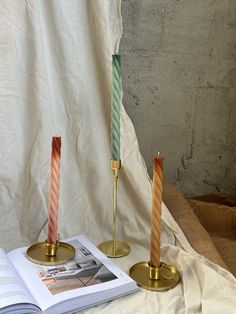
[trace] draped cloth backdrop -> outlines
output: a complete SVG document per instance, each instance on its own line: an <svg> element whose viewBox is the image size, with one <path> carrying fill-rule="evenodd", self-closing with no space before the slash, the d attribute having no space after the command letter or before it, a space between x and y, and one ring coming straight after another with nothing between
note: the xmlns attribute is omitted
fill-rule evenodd
<svg viewBox="0 0 236 314"><path fill-rule="evenodd" d="M6 250L33 243L40 238L45 240L48 211L49 175L51 140L53 135L58 134L62 137L60 197L59 204L59 231L61 238L83 233L96 244L111 239L112 229L112 185L113 179L110 167L111 151L111 62L112 54L118 51L122 30L122 21L120 13L120 0L53 0L49 1L37 0L0 0L0 7L0 162L0 247ZM165 293L155 293L142 290L137 294L85 311L87 313L154 313L181 313L231 313L236 309L235 298L235 280L231 274L197 254L191 246L163 203L161 245L161 255L163 260L175 264L181 272L182 282L174 289ZM136 262L149 258L151 199L151 186L144 163L140 154L133 126L122 105L121 108L121 151L122 169L120 173L118 192L117 237L128 242L131 246L131 255L115 261L126 271Z"/></svg>

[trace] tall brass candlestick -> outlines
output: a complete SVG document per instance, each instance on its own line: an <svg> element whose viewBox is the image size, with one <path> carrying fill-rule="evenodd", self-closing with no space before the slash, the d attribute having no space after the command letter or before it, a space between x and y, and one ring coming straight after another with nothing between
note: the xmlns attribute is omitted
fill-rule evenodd
<svg viewBox="0 0 236 314"><path fill-rule="evenodd" d="M162 193L163 189L163 158L159 153L154 159L153 171L152 194L152 205L151 228L151 238L150 257L150 261L145 261L137 263L131 267L130 271L130 275L141 287L149 290L158 291L163 291L168 290L176 286L179 281L180 277L179 273L175 266L165 263L160 261L160 240L161 218Z"/></svg>
<svg viewBox="0 0 236 314"><path fill-rule="evenodd" d="M160 267L160 238L161 216L162 195L163 189L163 157L159 154L154 158L153 169L152 194L152 205L151 228L151 238L150 261L150 266L155 267Z"/></svg>
<svg viewBox="0 0 236 314"><path fill-rule="evenodd" d="M118 241L116 238L116 226L117 204L117 187L119 171L121 167L121 161L119 160L111 160L111 168L113 172L113 217L112 236L112 240L106 241L98 245L98 247L103 253L109 257L122 257L130 253L130 248L128 244L127 243L122 241Z"/></svg>
<svg viewBox="0 0 236 314"><path fill-rule="evenodd" d="M112 232L113 238L112 251L112 255L115 256L116 252L116 224L117 206L117 187L118 175L121 165L121 164L120 160L112 160L111 163L111 167L113 171L113 223Z"/></svg>
<svg viewBox="0 0 236 314"><path fill-rule="evenodd" d="M120 117L121 95L121 62L119 53L112 55L112 86L111 109L111 154L112 152L111 168L113 172L113 220L112 233L113 239L102 243L98 246L101 251L109 257L121 257L126 255L129 253L130 249L128 244L124 242L116 240L116 223L117 201L117 189L118 177L119 171L121 167L120 152Z"/></svg>

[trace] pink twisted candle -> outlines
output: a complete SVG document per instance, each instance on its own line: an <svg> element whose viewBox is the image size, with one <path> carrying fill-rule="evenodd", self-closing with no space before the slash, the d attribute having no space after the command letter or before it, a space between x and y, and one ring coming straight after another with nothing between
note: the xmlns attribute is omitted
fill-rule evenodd
<svg viewBox="0 0 236 314"><path fill-rule="evenodd" d="M160 239L161 217L161 211L163 184L163 158L159 154L154 157L153 171L152 194L152 206L151 229L151 243L150 262L150 266L158 268L160 265Z"/></svg>
<svg viewBox="0 0 236 314"><path fill-rule="evenodd" d="M59 194L60 176L60 168L61 146L61 137L53 137L52 140L51 162L50 171L50 183L49 206L48 229L48 234L47 243L52 244L56 244L57 242L58 217Z"/></svg>

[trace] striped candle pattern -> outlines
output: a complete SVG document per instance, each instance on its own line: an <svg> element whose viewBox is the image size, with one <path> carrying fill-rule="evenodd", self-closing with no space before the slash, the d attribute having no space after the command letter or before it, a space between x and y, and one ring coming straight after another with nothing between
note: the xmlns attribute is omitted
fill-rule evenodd
<svg viewBox="0 0 236 314"><path fill-rule="evenodd" d="M150 266L158 268L160 265L160 241L161 219L161 212L163 185L163 157L158 154L158 155L154 157L153 171L152 192L152 206L151 229L151 239L150 262Z"/></svg>
<svg viewBox="0 0 236 314"><path fill-rule="evenodd" d="M61 137L53 137L52 140L51 162L50 171L50 184L49 203L49 207L48 230L48 234L47 243L52 244L56 244L58 239L57 240L58 218L59 197L60 177L60 169L61 147Z"/></svg>
<svg viewBox="0 0 236 314"><path fill-rule="evenodd" d="M116 54L112 55L112 113L111 132L112 142L111 146L112 154L112 160L120 160L120 113L121 91L121 65L120 56L119 54Z"/></svg>

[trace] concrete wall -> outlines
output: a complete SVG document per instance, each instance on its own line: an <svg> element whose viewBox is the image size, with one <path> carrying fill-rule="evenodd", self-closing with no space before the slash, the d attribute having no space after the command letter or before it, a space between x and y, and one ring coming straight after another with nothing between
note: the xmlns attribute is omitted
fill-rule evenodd
<svg viewBox="0 0 236 314"><path fill-rule="evenodd" d="M146 162L150 176L152 176L152 158L158 150L165 156L165 183L177 183L183 192L188 196L217 192L236 198L236 65L236 0L122 0L123 34L120 49L122 56L122 70L124 97L123 102L126 109L133 122L139 142L141 152Z"/></svg>

